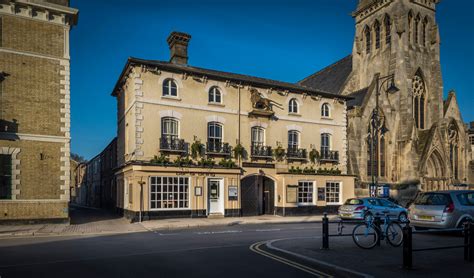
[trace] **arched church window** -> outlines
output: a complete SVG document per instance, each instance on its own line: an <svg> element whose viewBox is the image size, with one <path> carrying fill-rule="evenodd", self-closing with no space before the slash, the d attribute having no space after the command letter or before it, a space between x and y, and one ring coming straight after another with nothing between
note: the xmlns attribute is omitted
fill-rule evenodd
<svg viewBox="0 0 474 278"><path fill-rule="evenodd" d="M415 44L418 44L419 40L419 29L420 17L418 14L415 20L414 29L414 40Z"/></svg>
<svg viewBox="0 0 474 278"><path fill-rule="evenodd" d="M380 25L378 21L379 20L376 20L374 25L375 37L375 48L378 49L380 48Z"/></svg>
<svg viewBox="0 0 474 278"><path fill-rule="evenodd" d="M451 169L453 179L458 179L459 177L459 170L458 172L459 164L459 158L458 137L458 131L455 125L456 124L451 124L448 129L449 150L449 154Z"/></svg>
<svg viewBox="0 0 474 278"><path fill-rule="evenodd" d="M413 17L411 11L410 11L408 15L408 43L410 44L412 41L412 35L413 21Z"/></svg>
<svg viewBox="0 0 474 278"><path fill-rule="evenodd" d="M414 77L412 81L413 99L413 114L415 122L416 127L421 129L425 129L425 112L426 94L426 90L424 82L420 74L418 72Z"/></svg>
<svg viewBox="0 0 474 278"><path fill-rule="evenodd" d="M390 45L391 43L391 24L390 17L387 15L386 15L384 20L385 32L385 41L386 45Z"/></svg>
<svg viewBox="0 0 474 278"><path fill-rule="evenodd" d="M385 126L385 121L383 116L379 114L374 116L375 110L372 113L372 118L368 126L367 133L368 131L367 142L367 176L373 176L371 175L382 177L386 176L386 148L385 137L387 130ZM376 117L380 118L376 121Z"/></svg>
<svg viewBox="0 0 474 278"><path fill-rule="evenodd" d="M371 49L371 33L370 28L366 26L365 32L366 48L366 52L367 54L370 53Z"/></svg>
<svg viewBox="0 0 474 278"><path fill-rule="evenodd" d="M428 19L425 17L422 24L422 45L425 46L426 46L427 36L427 31Z"/></svg>

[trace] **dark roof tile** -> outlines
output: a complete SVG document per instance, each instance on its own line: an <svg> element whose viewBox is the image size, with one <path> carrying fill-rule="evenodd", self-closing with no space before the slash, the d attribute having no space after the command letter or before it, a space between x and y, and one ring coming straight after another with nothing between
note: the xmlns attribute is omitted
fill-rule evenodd
<svg viewBox="0 0 474 278"><path fill-rule="evenodd" d="M352 71L352 55L349 55L331 65L313 74L298 82L300 85L317 90L322 90L334 94L340 94L348 78Z"/></svg>

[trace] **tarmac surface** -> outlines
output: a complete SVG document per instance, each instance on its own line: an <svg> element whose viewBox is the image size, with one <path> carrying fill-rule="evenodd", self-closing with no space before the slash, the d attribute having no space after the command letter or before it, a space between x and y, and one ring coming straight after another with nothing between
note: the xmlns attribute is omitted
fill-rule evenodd
<svg viewBox="0 0 474 278"><path fill-rule="evenodd" d="M454 249L420 252L414 254L414 268L410 270L402 269L402 249L391 247L383 243L371 250L363 250L355 246L350 237L330 237L330 250L321 250L321 224L312 222L283 224L274 223L218 225L176 229L146 228L138 223L131 224L120 218L106 219L104 212L76 208L83 219L75 218L72 225L105 225L109 221L123 224L122 233L110 234L106 232L77 234L62 233L38 235L5 235L0 238L0 277L7 277L268 277L447 277L451 276L472 278L474 274L474 264L463 262L463 249ZM414 248L458 244L462 243L463 238L457 235L418 235L414 236ZM130 225L137 227L137 231L129 231ZM335 233L335 226L331 225L331 233ZM351 227L346 227L349 233Z"/></svg>

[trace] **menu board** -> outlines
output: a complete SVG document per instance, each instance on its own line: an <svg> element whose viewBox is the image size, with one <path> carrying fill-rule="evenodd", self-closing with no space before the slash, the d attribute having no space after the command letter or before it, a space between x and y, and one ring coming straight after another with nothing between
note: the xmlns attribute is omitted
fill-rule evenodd
<svg viewBox="0 0 474 278"><path fill-rule="evenodd" d="M228 200L231 201L237 201L238 199L238 187L236 186L229 186L228 189Z"/></svg>
<svg viewBox="0 0 474 278"><path fill-rule="evenodd" d="M298 186L296 185L287 185L287 191L286 202L289 203L296 203L297 201L297 196Z"/></svg>

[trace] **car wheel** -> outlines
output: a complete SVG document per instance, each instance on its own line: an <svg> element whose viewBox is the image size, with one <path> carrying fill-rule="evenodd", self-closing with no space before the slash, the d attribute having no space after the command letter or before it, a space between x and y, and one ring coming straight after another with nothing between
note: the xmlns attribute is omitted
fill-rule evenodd
<svg viewBox="0 0 474 278"><path fill-rule="evenodd" d="M464 227L464 223L468 223L472 222L472 219L466 218L464 218L464 219L460 221L457 228L462 228Z"/></svg>
<svg viewBox="0 0 474 278"><path fill-rule="evenodd" d="M370 220L372 221L373 220L373 216L372 213L368 212L364 215L364 221L368 222Z"/></svg>
<svg viewBox="0 0 474 278"><path fill-rule="evenodd" d="M408 222L407 214L403 212L398 216L398 221L402 222L403 223Z"/></svg>

